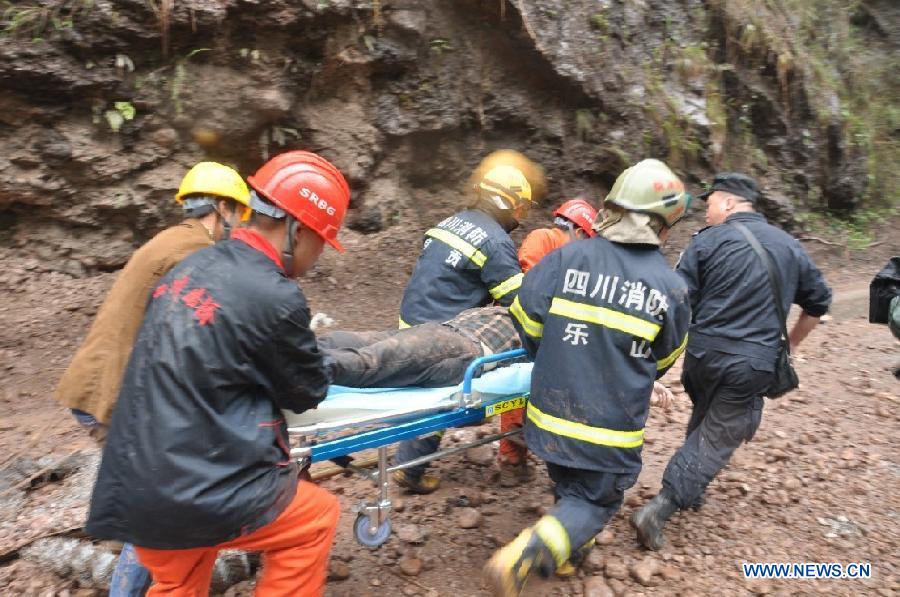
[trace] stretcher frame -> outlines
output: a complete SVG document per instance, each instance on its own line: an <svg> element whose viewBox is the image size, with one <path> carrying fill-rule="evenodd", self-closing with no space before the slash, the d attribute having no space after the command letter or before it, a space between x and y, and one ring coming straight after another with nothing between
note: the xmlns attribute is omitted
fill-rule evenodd
<svg viewBox="0 0 900 597"><path fill-rule="evenodd" d="M499 414L526 407L528 392L501 396L483 396L473 388L473 381L485 365L526 356L524 348L476 358L466 369L462 386L452 400L441 406L363 415L342 421L290 427L287 432L298 445L290 452L303 470L314 463L329 460L372 481L378 489L377 498L372 501L363 501L353 507L357 515L354 525L354 535L360 544L376 549L390 537L392 503L389 495L390 473L420 465L475 447L496 441L520 433L521 429L490 435L467 444L438 451L405 463L388 466L388 445L451 428L470 425ZM352 465L352 454L367 449L377 449L378 459L377 471L368 471ZM352 433L332 439L318 440L327 434L348 431Z"/></svg>

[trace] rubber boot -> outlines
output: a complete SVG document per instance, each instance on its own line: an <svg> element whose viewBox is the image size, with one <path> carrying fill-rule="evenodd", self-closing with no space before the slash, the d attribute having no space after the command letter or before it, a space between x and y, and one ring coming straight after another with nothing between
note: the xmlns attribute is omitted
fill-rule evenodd
<svg viewBox="0 0 900 597"><path fill-rule="evenodd" d="M664 489L647 504L633 514L630 520L631 524L636 531L639 540L646 548L657 551L663 548L665 544L665 538L663 532L664 527L669 518L678 510L678 506Z"/></svg>
<svg viewBox="0 0 900 597"><path fill-rule="evenodd" d="M554 566L554 559L549 549L535 532L532 527L523 531L511 542L494 553L483 569L483 577L491 594L497 597L518 597L532 571L537 570L543 576L548 576L552 573Z"/></svg>
<svg viewBox="0 0 900 597"><path fill-rule="evenodd" d="M410 492L423 495L432 493L438 489L440 485L440 477L435 475L425 474L418 478L413 478L404 470L394 471L393 477L396 483L401 487Z"/></svg>

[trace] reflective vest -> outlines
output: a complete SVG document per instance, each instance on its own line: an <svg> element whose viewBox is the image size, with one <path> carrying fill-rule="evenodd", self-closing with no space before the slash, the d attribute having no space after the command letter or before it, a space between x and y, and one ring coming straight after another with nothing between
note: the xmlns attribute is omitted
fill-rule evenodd
<svg viewBox="0 0 900 597"><path fill-rule="evenodd" d="M427 322L442 322L451 319L466 309L484 306L496 301L503 306L509 306L520 286L523 276L518 262L514 243L504 229L488 214L475 209L462 212L448 218L426 231L422 251L403 295L400 310L400 328Z"/></svg>
<svg viewBox="0 0 900 597"><path fill-rule="evenodd" d="M526 348L534 360L530 401L526 413L525 437L529 448L546 461L569 467L617 473L630 473L640 471L644 431L653 381L665 373L685 348L690 317L686 286L655 246L617 244L598 237L572 242L548 255L529 271L510 310Z"/></svg>

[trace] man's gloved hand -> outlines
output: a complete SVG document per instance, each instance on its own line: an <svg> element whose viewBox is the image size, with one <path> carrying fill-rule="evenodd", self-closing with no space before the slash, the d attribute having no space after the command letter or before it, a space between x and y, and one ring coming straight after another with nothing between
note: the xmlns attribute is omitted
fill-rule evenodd
<svg viewBox="0 0 900 597"><path fill-rule="evenodd" d="M656 380L654 383L650 402L651 406L658 406L664 410L668 410L674 400L674 396L668 388Z"/></svg>

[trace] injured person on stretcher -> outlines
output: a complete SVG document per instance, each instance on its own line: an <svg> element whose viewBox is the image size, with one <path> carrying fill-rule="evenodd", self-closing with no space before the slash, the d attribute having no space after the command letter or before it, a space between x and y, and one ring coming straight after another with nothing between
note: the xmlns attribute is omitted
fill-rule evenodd
<svg viewBox="0 0 900 597"><path fill-rule="evenodd" d="M513 324L507 308L490 306L468 309L449 321L442 323L426 323L403 329L372 332L333 331L319 336L318 343L325 355L325 364L334 383L354 388L386 387L437 387L452 386L461 382L467 367L476 358L521 348L521 342ZM655 382L651 399L652 405L667 409L673 400L672 392L660 383Z"/></svg>
<svg viewBox="0 0 900 597"><path fill-rule="evenodd" d="M439 387L456 385L462 381L467 366L476 358L520 348L521 343L506 307L482 307L467 310L445 323L427 323L403 329L374 332L335 331L319 336L318 343L325 355L325 364L334 384L357 388L378 387Z"/></svg>

